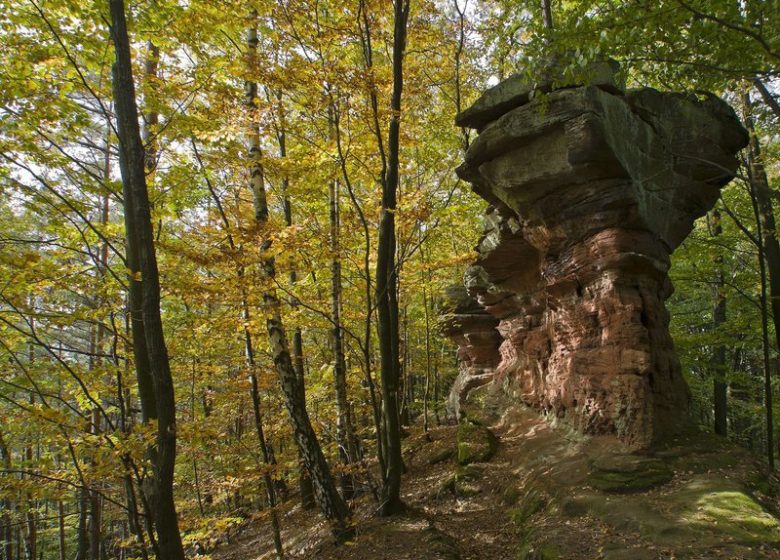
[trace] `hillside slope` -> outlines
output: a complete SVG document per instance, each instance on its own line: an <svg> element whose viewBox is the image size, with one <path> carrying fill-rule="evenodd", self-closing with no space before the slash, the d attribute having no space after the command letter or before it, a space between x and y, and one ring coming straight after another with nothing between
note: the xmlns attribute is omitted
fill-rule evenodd
<svg viewBox="0 0 780 560"><path fill-rule="evenodd" d="M473 424L440 427L430 431L430 442L418 432L405 441L407 468L403 489L409 512L397 518L381 519L374 516L375 503L366 495L354 504L357 538L345 546L335 547L321 516L289 504L281 515L288 558L345 559L507 560L598 559L612 560L780 558L780 522L770 511L777 511L776 481L746 452L708 434L689 434L650 455L625 454L613 438L583 438L551 425L530 410L514 408L490 429L498 438L493 450L485 427ZM213 560L250 560L273 557L267 521L261 516L245 526L238 537L212 554Z"/></svg>

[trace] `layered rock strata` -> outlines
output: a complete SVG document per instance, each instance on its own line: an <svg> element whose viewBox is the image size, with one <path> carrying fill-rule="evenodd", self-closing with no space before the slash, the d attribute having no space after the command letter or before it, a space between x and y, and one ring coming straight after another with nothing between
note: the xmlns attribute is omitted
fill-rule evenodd
<svg viewBox="0 0 780 560"><path fill-rule="evenodd" d="M502 341L497 329L499 321L482 307L473 297L469 296L464 286L451 286L446 292L444 319L442 323L442 332L453 340L458 348L457 356L459 367L459 372L451 389L447 404L447 411L457 418L462 411L466 400L472 391L493 381L496 368L500 364L499 347Z"/></svg>
<svg viewBox="0 0 780 560"><path fill-rule="evenodd" d="M695 221L711 208L739 165L735 153L747 144L747 136L730 107L715 96L669 93L648 89L621 92L614 80L600 79L599 84L556 90L548 83L545 95L531 95L521 79L516 76L490 90L456 119L459 124L480 130L458 172L489 205L486 230L477 248L480 256L466 274L466 289L480 305L462 306L466 319L445 328L458 345L462 371L449 403L455 410L474 385L492 381L532 407L565 419L587 434L615 434L630 448L644 448L686 425L689 396L668 330L669 316L663 303L673 291L669 278L670 254L689 234ZM491 336L490 325L497 323L498 344Z"/></svg>

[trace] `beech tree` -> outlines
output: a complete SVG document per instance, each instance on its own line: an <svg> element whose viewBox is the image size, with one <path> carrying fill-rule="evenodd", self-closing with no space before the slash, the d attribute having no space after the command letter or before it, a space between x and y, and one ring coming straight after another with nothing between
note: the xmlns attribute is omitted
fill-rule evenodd
<svg viewBox="0 0 780 560"><path fill-rule="evenodd" d="M4 558L168 557L212 553L219 542L253 518L269 524L268 553L295 551L284 516L295 503L318 504L341 540L350 537L350 511L395 514L403 509L404 433L437 440L451 381L458 371L453 348L437 329L444 288L460 281L480 234L483 205L455 175L471 137L453 125L453 116L496 80L518 71L535 72L544 62L541 52L563 52L571 73L594 57L618 59L630 87L714 91L738 107L745 91L755 136L737 179L725 189L709 224L703 219L674 257L672 272L677 291L668 302L675 341L692 393L696 420L775 460L777 347L776 268L772 260L777 182L777 15L769 2L477 0L446 2L295 0L250 3L176 2L93 4L0 0L0 360L0 556Z"/></svg>
<svg viewBox="0 0 780 560"><path fill-rule="evenodd" d="M171 370L163 330L160 309L160 282L152 228L152 222L146 180L145 150L141 141L129 41L123 0L112 0L110 4L112 38L116 55L113 73L113 86L117 123L117 133L120 149L119 159L123 185L124 205L128 252L133 255L128 264L137 259L138 269L129 268L130 281L141 283L141 313L145 346L154 392L157 417L157 434L154 462L154 490L152 506L160 558L166 560L183 560L185 556L182 544L173 492L173 484L176 453L176 407ZM139 381L147 372L137 373ZM136 299L130 305L139 303Z"/></svg>

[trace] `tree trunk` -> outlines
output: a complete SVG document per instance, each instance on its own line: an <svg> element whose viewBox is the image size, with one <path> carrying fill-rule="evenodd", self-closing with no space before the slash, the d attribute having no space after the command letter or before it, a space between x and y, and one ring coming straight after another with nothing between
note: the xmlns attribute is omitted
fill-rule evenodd
<svg viewBox="0 0 780 560"><path fill-rule="evenodd" d="M723 436L727 435L727 414L728 410L727 395L728 385L726 378L726 345L718 343L715 347L713 355L713 364L714 368L713 377L714 403L714 428L716 433ZM714 290L713 327L716 331L726 320L726 299L724 285L723 258L718 254L715 263L718 269ZM711 214L711 229L713 237L719 237L722 233L721 213L716 207Z"/></svg>
<svg viewBox="0 0 780 560"><path fill-rule="evenodd" d="M157 408L157 400L147 346L143 318L143 291L138 243L134 233L137 229L130 183L123 176L123 193L126 259L127 268L134 273L128 275L127 312L129 318L133 360L141 408L141 420L144 425L156 421L158 417ZM154 535L154 520L152 515L155 502L154 481L140 475L139 485L143 498L142 502L150 506L144 508L146 514L145 523L151 542L157 544ZM146 451L148 458L154 467L157 463L157 450L151 445ZM106 155L110 154L110 143L106 141ZM141 167L145 166L145 153ZM120 147L120 157L125 149ZM119 172L123 172L121 161Z"/></svg>
<svg viewBox="0 0 780 560"><path fill-rule="evenodd" d="M268 225L269 214L265 189L263 170L261 163L260 142L256 113L257 84L251 81L246 81L247 106L251 114L252 125L248 137L250 165L250 181L258 229L265 239L261 249L264 255L262 265L263 280L266 284L263 296L270 350L279 378L293 429L293 434L304 461L311 475L315 493L323 514L331 522L334 535L341 542L351 537L353 532L349 522L349 510L337 492L328 466L306 410L304 393L291 358L281 314L281 305L273 285L275 277L275 259L267 254L270 248ZM248 40L250 61L249 68L254 69L258 39L256 28L257 12L252 12L253 23Z"/></svg>
<svg viewBox="0 0 780 560"><path fill-rule="evenodd" d="M271 511L271 521L274 544L278 559L284 557L280 526L276 509L276 492L273 479L268 469L266 469L263 476L268 498L269 507ZM257 379L256 375L251 375L253 412L256 431L259 439L265 465L270 468L271 463L264 433L260 411Z"/></svg>
<svg viewBox="0 0 780 560"><path fill-rule="evenodd" d="M89 508L88 491L85 487L78 491L79 495L78 508L79 506L79 515L77 527L77 543L76 560L87 560L89 556L89 534L87 529L88 525L88 506Z"/></svg>
<svg viewBox="0 0 780 560"><path fill-rule="evenodd" d="M339 449L339 454L344 465L348 466L357 459L354 444L354 432L350 416L346 376L346 365L343 334L341 322L341 306L342 292L339 229L339 184L337 179L329 182L329 211L330 233L331 269L331 312L332 330L331 335L334 358L334 381L336 393L337 415L337 441ZM340 478L340 483L344 499L351 499L354 494L354 480L347 467Z"/></svg>
<svg viewBox="0 0 780 560"><path fill-rule="evenodd" d="M543 23L546 29L551 30L553 29L553 25L552 10L551 4L552 0L542 0Z"/></svg>
<svg viewBox="0 0 780 560"><path fill-rule="evenodd" d="M65 520L65 512L64 503L62 500L58 500L58 540L59 560L66 560L66 543ZM0 539L1 541L4 535L0 534Z"/></svg>
<svg viewBox="0 0 780 560"><path fill-rule="evenodd" d="M27 510L25 515L26 527L27 531L25 541L25 549L28 560L36 560L38 544L37 539L37 531L36 504L31 493L27 493L25 505ZM31 443L25 448L25 458L28 465L33 465L33 447ZM30 363L32 363L34 356L34 347L30 344ZM31 392L29 401L31 406L35 404L35 397Z"/></svg>
<svg viewBox="0 0 780 560"><path fill-rule="evenodd" d="M423 297L425 325L425 342L426 370L423 400L423 428L427 438L428 437L429 421L429 405L432 367L431 344L431 335L429 305L429 301L427 293L427 288L430 277L429 272L424 268L423 273L425 277L423 283L422 289ZM423 258L423 263L425 263L425 255L421 247L421 255Z"/></svg>
<svg viewBox="0 0 780 560"><path fill-rule="evenodd" d="M90 560L101 560L100 552L102 537L101 527L102 523L101 498L99 492L92 486L89 491L89 515L88 524L90 549ZM91 428L91 433L96 436L100 431L100 417L97 409L93 409L92 413Z"/></svg>
<svg viewBox="0 0 780 560"><path fill-rule="evenodd" d="M280 524L276 510L276 491L273 478L269 470L275 463L271 458L268 445L265 437L260 408L260 400L252 340L249 328L244 327L247 364L250 372L251 395L253 410L254 423L265 466L263 475L270 511L272 531L275 549L278 558L284 558L283 545L282 545ZM249 319L248 307L245 296L242 302L244 309L246 325Z"/></svg>
<svg viewBox="0 0 780 560"><path fill-rule="evenodd" d="M155 500L154 509L160 560L185 560L173 494L173 482L176 453L176 431L174 390L162 325L160 309L160 284L154 244L149 201L145 177L144 148L140 137L129 41L126 24L123 0L110 0L113 39L116 56L113 72L113 87L120 151L120 169L125 192L125 216L131 213L133 218L128 238L136 241L139 268L131 270L133 277L140 273L142 292L142 315L146 346L153 383L158 416L157 445L157 458L155 466Z"/></svg>
<svg viewBox="0 0 780 560"><path fill-rule="evenodd" d="M0 516L0 557L6 560L13 560L13 527L11 519L11 513L13 504L10 498L5 498L0 503L2 510L2 516ZM1 431L0 433L0 460L4 469L9 472L12 467L12 459L9 447ZM0 481L12 475L5 473L0 477Z"/></svg>
<svg viewBox="0 0 780 560"><path fill-rule="evenodd" d="M316 507L311 477L298 449L299 492L302 509L308 510ZM301 391L304 395L303 400L305 404L305 376L302 328L296 325L293 336L293 362L299 381ZM278 90L277 97L279 112L279 124L277 132L277 137L279 148L279 157L286 161L287 156L286 145L286 122L281 90ZM289 178L285 175L282 180L282 188L285 223L288 228L293 225L293 217L289 189ZM298 277L294 269L289 272L289 281L291 286L295 286ZM298 302L292 301L292 307L296 306Z"/></svg>
<svg viewBox="0 0 780 560"><path fill-rule="evenodd" d="M747 160L752 193L757 205L757 217L761 230L760 240L763 246L763 255L762 264L766 263L766 273L769 285L769 298L775 330L776 344L780 349L780 244L778 240L772 200L772 194L763 162L760 143L755 131L749 96L746 92L743 96L744 122L750 134L750 140L747 150ZM765 372L765 395L767 442L767 455L770 467L774 469L773 419L771 376L768 367Z"/></svg>
<svg viewBox="0 0 780 560"><path fill-rule="evenodd" d="M393 77L391 107L392 114L389 130L387 171L382 182L382 207L378 238L376 273L376 303L378 311L378 324L386 448L386 466L383 483L380 514L384 516L400 512L404 508L399 495L403 467L401 445L398 394L399 386L399 353L397 285L395 217L399 179L400 117L403 82L403 53L405 48L407 20L409 9L408 0L396 0L394 8Z"/></svg>
<svg viewBox="0 0 780 560"><path fill-rule="evenodd" d="M158 150L158 143L155 135L157 126L159 122L159 115L156 110L151 109L146 112L143 121L143 125L141 129L141 138L144 145L145 155L144 163L146 172L149 177L149 182L153 184L153 179L152 175L155 171L157 166ZM147 91L153 91L157 89L158 70L160 53L159 49L152 41L148 41L147 46L147 52L144 64L144 86Z"/></svg>

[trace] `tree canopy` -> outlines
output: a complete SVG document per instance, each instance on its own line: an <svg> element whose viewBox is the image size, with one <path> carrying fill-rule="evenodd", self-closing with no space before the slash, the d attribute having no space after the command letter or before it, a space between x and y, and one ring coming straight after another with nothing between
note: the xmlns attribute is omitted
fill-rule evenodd
<svg viewBox="0 0 780 560"><path fill-rule="evenodd" d="M317 442L344 499L360 493L387 499L388 467L404 429L446 421L445 399L458 367L454 348L437 327L446 287L460 282L483 227L484 204L456 174L471 134L454 126L454 116L487 87L517 71L536 77L553 56L565 61L566 74L581 79L589 61L609 57L619 61L629 87L715 92L733 105L754 136L737 177L673 258L672 332L692 394L697 421L774 460L778 453L771 396L777 394L780 261L773 261L780 149L780 4L775 0L552 0L395 0L133 1L121 8L126 15L150 222L147 237L159 270L159 312L175 400L145 399L134 311L133 287L150 281L134 260L126 220L129 204L117 86L117 41L108 4L56 0L0 0L0 498L0 558L171 558L159 545L160 437L175 435L176 460L171 486L186 554L203 553L242 518L287 499L313 477L319 502L324 499L303 444ZM293 417L302 409L308 416L311 435ZM284 345L289 365L286 379L279 365ZM544 4L551 7L552 27L543 18ZM397 400L397 413L386 414L389 401ZM392 335L395 348L381 346Z"/></svg>

